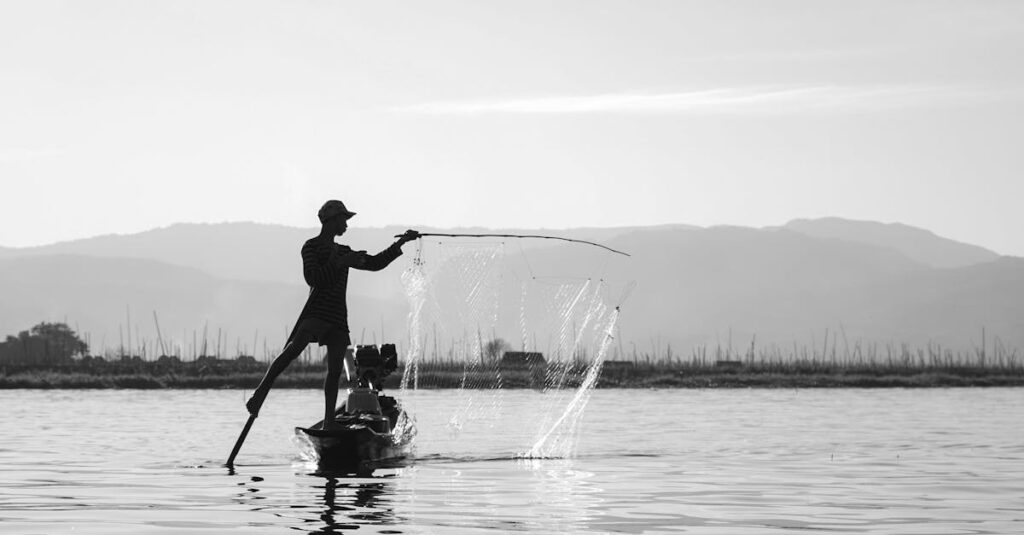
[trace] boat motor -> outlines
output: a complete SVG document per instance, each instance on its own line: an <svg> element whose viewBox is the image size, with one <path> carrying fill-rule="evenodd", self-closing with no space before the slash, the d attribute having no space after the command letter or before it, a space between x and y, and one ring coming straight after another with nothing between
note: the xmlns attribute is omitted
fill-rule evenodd
<svg viewBox="0 0 1024 535"><path fill-rule="evenodd" d="M355 354L355 363L357 383L360 388L380 389L383 379L389 375L397 369L397 352L394 344L382 344L379 349L376 345L358 345Z"/></svg>

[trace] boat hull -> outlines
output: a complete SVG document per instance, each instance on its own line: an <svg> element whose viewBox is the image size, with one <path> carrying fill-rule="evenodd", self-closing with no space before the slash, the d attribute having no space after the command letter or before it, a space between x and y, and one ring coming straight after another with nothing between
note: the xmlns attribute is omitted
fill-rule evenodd
<svg viewBox="0 0 1024 535"><path fill-rule="evenodd" d="M348 473L370 473L384 462L401 460L408 454L403 446L395 441L391 433L378 433L367 427L347 427L339 429L325 430L296 427L295 431L300 440L304 440L315 454L318 468L325 471Z"/></svg>
<svg viewBox="0 0 1024 535"><path fill-rule="evenodd" d="M333 428L326 430L322 429L323 421L308 427L295 427L295 435L309 455L315 458L319 469L326 472L350 474L368 474L383 464L392 464L407 457L414 430L403 422L403 427L398 427L403 412L395 399L374 393L374 410L347 412L345 403L336 412Z"/></svg>

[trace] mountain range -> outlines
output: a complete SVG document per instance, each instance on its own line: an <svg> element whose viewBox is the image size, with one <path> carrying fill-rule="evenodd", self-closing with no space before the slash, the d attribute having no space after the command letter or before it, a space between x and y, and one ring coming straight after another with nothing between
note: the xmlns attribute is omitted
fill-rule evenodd
<svg viewBox="0 0 1024 535"><path fill-rule="evenodd" d="M563 229L419 229L449 233L545 234L594 241L631 254L628 258L597 248L551 240L481 240L504 243L502 285L510 286L521 280L601 279L608 284L608 301L622 307L618 345L627 351L684 354L699 346L775 346L789 352L793 346L873 346L938 344L955 351L974 351L984 343L1024 349L1024 261L905 225L829 218L793 221L783 226L762 228L673 226ZM163 341L165 347L201 345L205 330L208 349L217 344L228 354L279 349L308 292L301 275L300 245L317 230L249 223L179 224L136 234L103 236L30 248L0 248L0 335L13 334L41 321L66 321L87 336L97 354L133 340ZM352 272L349 295L353 339L369 342L382 338L403 341L408 307L399 274L418 257L429 261L448 239L428 238L407 245L396 265L381 273ZM374 252L388 245L404 228L352 228L339 242ZM500 324L495 334L516 343L521 335Z"/></svg>

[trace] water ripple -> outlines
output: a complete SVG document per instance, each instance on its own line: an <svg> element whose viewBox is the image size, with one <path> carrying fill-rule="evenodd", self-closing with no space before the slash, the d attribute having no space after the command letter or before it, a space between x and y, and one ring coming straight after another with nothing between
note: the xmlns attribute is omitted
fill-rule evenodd
<svg viewBox="0 0 1024 535"><path fill-rule="evenodd" d="M223 533L279 533L284 530L312 533L475 533L490 532L763 534L814 531L846 533L1016 533L1024 526L1024 446L1022 389L941 390L727 391L596 391L583 418L578 450L567 459L517 459L534 437L520 432L533 392L505 391L501 420L476 431L468 425L454 438L446 429L446 407L456 400L454 393L432 392L417 399L419 436L414 460L376 471L373 478L335 478L300 460L289 438L293 424L315 419L320 395L312 391L274 392L232 471L220 466L242 423L238 391L96 391L77 395L48 391L0 391L2 443L0 451L0 531L7 533ZM63 423L43 430L40 421Z"/></svg>

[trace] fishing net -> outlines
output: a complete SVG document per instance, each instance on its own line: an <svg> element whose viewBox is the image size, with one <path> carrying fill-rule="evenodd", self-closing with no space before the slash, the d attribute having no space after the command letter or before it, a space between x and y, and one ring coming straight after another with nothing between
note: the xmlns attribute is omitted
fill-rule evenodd
<svg viewBox="0 0 1024 535"><path fill-rule="evenodd" d="M507 257L503 243L469 243L452 240L445 242L420 243L414 263L401 277L410 305L408 348L401 383L402 395L409 413L415 415L418 395L431 387L455 388L455 402L445 405L443 419L451 441L466 433L489 433L502 424L505 411L532 411L531 429L501 429L503 440L519 457L570 457L575 450L580 420L611 342L618 311L606 303L604 282L585 278L567 279L543 278L523 271L523 264ZM514 388L517 393L512 404L506 402ZM522 396L523 388L538 391Z"/></svg>

